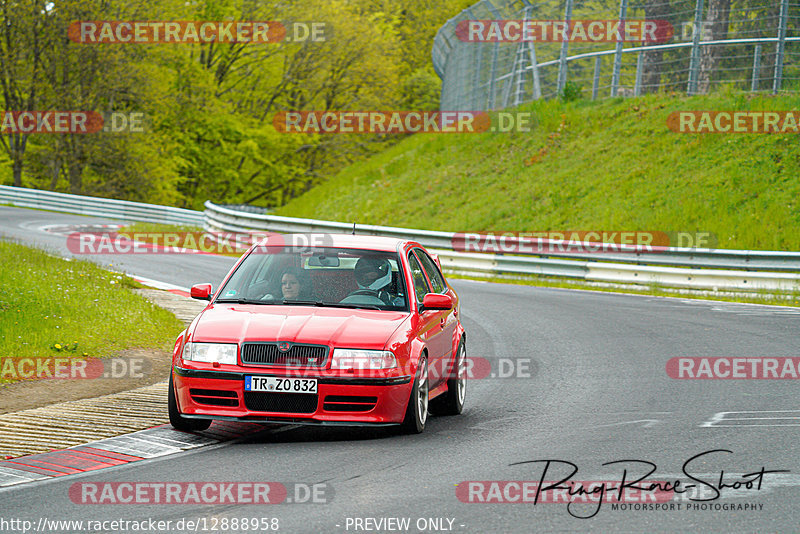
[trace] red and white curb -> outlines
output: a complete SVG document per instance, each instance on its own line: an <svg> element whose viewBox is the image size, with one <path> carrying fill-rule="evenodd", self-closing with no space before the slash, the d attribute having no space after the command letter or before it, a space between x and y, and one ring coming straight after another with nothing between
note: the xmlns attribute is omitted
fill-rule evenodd
<svg viewBox="0 0 800 534"><path fill-rule="evenodd" d="M189 287L187 288L152 279L147 278L136 275L126 274L131 278L136 281L151 288L163 290L175 294L186 297L190 297Z"/></svg>
<svg viewBox="0 0 800 534"><path fill-rule="evenodd" d="M196 433L189 433L175 430L169 425L162 425L148 429L54 451L15 458L10 460L0 461L0 487L4 487L117 466L142 460L179 453L188 450L238 439L265 430L265 426L260 424L222 421L215 421L208 430Z"/></svg>

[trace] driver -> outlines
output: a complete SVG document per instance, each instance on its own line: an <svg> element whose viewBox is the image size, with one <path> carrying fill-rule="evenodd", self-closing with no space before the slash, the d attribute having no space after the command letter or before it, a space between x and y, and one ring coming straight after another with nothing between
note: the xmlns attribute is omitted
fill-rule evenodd
<svg viewBox="0 0 800 534"><path fill-rule="evenodd" d="M388 290L392 280L392 271L390 263L387 259L377 258L361 257L356 264L354 272L356 282L360 290L368 290L374 292L377 297L388 304L392 301L392 296Z"/></svg>

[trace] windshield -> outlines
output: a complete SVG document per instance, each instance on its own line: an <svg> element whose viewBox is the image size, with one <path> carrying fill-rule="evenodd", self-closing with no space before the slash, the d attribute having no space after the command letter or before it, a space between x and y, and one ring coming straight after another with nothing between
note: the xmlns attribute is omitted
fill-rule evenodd
<svg viewBox="0 0 800 534"><path fill-rule="evenodd" d="M272 247L262 246L253 250L239 266L231 277L221 289L215 302L232 302L254 304L265 304L322 306L400 311L409 311L405 281L399 268L397 253L354 249L330 248L326 247L294 249L290 247Z"/></svg>

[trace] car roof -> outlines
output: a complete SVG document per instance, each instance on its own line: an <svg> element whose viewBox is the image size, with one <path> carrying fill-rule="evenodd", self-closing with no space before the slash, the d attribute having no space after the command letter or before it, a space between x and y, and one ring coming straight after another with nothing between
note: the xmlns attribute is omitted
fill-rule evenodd
<svg viewBox="0 0 800 534"><path fill-rule="evenodd" d="M320 246L340 248L349 248L373 250L388 251L395 252L399 246L410 241L397 238L368 235L362 235L322 233L310 233L296 234L280 234L285 243L309 244L312 246ZM276 244L275 238L266 237L257 245L272 245Z"/></svg>

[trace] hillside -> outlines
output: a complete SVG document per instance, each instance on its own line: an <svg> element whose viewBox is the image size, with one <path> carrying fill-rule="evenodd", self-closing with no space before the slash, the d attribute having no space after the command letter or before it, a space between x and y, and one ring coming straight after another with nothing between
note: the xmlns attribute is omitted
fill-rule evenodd
<svg viewBox="0 0 800 534"><path fill-rule="evenodd" d="M686 134L673 132L666 126L670 112L682 110L798 110L800 97L753 95L730 92L704 97L661 95L590 102L585 100L536 102L519 108L533 113L538 123L529 133L417 134L370 159L348 167L328 181L276 211L279 215L451 231L551 231L574 230L638 231L701 231L716 234L720 248L800 250L800 136L796 134Z"/></svg>

